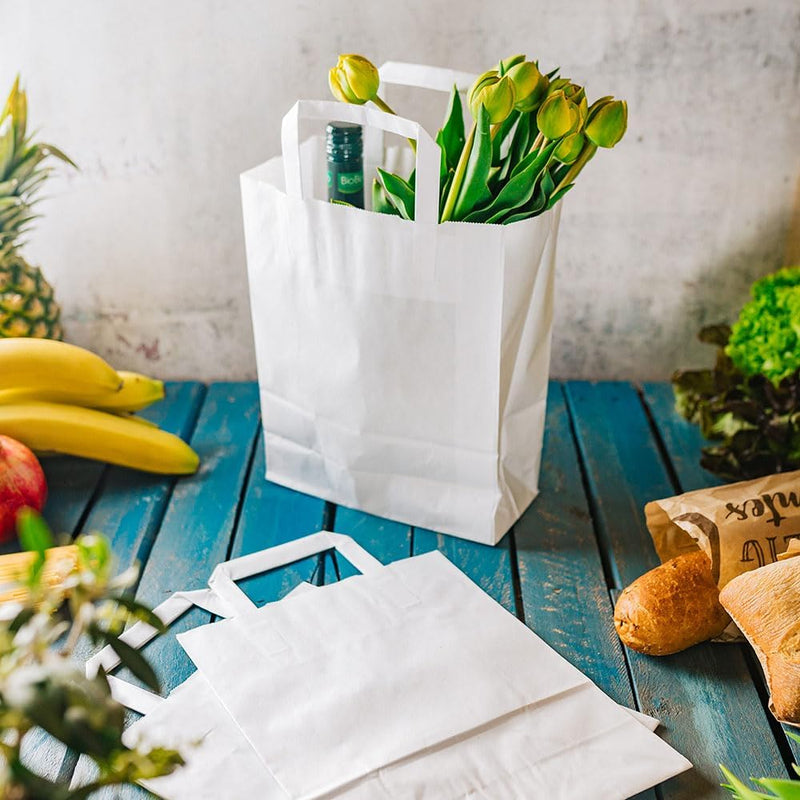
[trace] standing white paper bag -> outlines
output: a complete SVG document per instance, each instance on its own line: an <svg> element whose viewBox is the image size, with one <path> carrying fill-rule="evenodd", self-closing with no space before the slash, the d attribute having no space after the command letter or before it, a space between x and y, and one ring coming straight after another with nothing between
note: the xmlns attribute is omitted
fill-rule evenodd
<svg viewBox="0 0 800 800"><path fill-rule="evenodd" d="M232 580L251 573L269 551L229 562L216 569L209 584L236 612L236 617L181 634L177 637L289 799L308 800L326 797L372 800L409 797L442 800L483 797L499 800L526 800L537 796L625 798L688 768L691 764L614 702L436 552L408 559L254 611ZM315 536L291 544L315 545Z"/></svg>
<svg viewBox="0 0 800 800"><path fill-rule="evenodd" d="M497 543L537 494L545 412L553 307L553 275L559 207L534 219L503 225L450 222L438 225L440 149L418 123L370 108L323 101L299 101L282 120L282 155L242 175L241 184L250 291L266 449L268 480L380 516L490 544ZM328 203L324 198L325 158L320 138L299 142L299 124L303 119L348 121L417 140L415 222ZM411 81L449 91L453 72L410 65L391 65L392 80L399 83L404 70L416 70Z"/></svg>

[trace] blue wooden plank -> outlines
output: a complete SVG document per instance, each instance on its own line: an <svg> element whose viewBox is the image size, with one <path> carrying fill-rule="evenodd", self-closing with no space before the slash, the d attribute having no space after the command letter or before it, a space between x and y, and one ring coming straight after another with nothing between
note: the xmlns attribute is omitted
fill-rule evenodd
<svg viewBox="0 0 800 800"><path fill-rule="evenodd" d="M146 561L175 482L175 478L149 474L120 467L110 467L102 489L83 526L83 532L99 531L108 537L121 571L129 566ZM206 390L202 383L167 383L165 400L143 411L141 415L168 431L189 440Z"/></svg>
<svg viewBox="0 0 800 800"><path fill-rule="evenodd" d="M681 491L685 491L719 485L723 482L700 466L701 448L708 443L700 433L699 427L682 418L674 409L674 396L671 385L667 383L647 383L642 386L643 395L663 442L673 468L681 484Z"/></svg>
<svg viewBox="0 0 800 800"><path fill-rule="evenodd" d="M76 534L78 526L105 471L106 465L93 461L67 456L44 457L41 462L46 476L48 488L48 497L43 513L53 531L58 534Z"/></svg>
<svg viewBox="0 0 800 800"><path fill-rule="evenodd" d="M366 550L383 563L387 564L395 560L409 557L411 553L411 528L405 524L385 519L352 509L340 506L336 509L334 529L338 533L348 534ZM336 570L341 579L358 573L353 567L340 558L334 568L326 567L325 574L326 583L337 579Z"/></svg>
<svg viewBox="0 0 800 800"><path fill-rule="evenodd" d="M510 548L510 536L506 535L497 546L489 546L415 527L413 534L413 554L417 555L434 550L439 550L454 564L487 593L513 614L517 614L516 599L514 595Z"/></svg>
<svg viewBox="0 0 800 800"><path fill-rule="evenodd" d="M109 538L120 572L147 557L150 544L160 523L174 479L170 477L151 475L119 467L110 467L107 471L101 489L82 527L83 532L99 531ZM167 384L165 399L142 414L166 430L186 438L191 434L204 390L200 383ZM26 738L23 754L26 763L40 774L53 779L70 775L75 763L73 755L66 752L64 746L39 730L33 730ZM69 506L78 506L79 491L75 483L70 483L69 491L65 493L69 500ZM83 464L92 465L99 476L102 465L77 459L63 459L75 463L81 476L88 472L81 468ZM86 642L76 650L76 658L83 659L89 656L91 649ZM92 490L85 490L84 504L88 502Z"/></svg>
<svg viewBox="0 0 800 800"><path fill-rule="evenodd" d="M301 537L322 529L325 505L324 501L280 486L265 479L265 454L263 437L259 434L257 447L238 526L234 538L231 557L237 557ZM282 597L302 582L313 579L319 563L317 557L298 562L288 567L241 581L241 587L254 603L259 606Z"/></svg>
<svg viewBox="0 0 800 800"><path fill-rule="evenodd" d="M719 762L735 766L741 774L780 775L786 770L740 646L704 644L664 659L627 653L640 708L662 719L664 738L695 763L695 769L663 784L659 790L664 800L728 797L719 786ZM566 393L586 476L595 525L615 574L625 585L658 562L643 520L643 506L648 500L672 494L674 490L650 430L645 411L634 388L624 383L568 383Z"/></svg>
<svg viewBox="0 0 800 800"><path fill-rule="evenodd" d="M153 607L177 591L204 587L213 566L227 558L239 504L245 485L258 426L258 397L256 384L221 383L209 385L191 441L202 460L197 474L176 484L138 587L137 597ZM172 625L168 634L147 646L145 651L162 683L162 692L166 693L184 681L195 669L175 638L175 634L209 621L211 615L195 607ZM127 788L97 792L97 798L131 798L145 796L137 788ZM75 771L76 778L83 784L92 773L87 759L81 759Z"/></svg>
<svg viewBox="0 0 800 800"><path fill-rule="evenodd" d="M201 465L197 474L176 484L137 591L137 598L152 606L156 606L176 591L203 588L213 567L228 556L239 501L243 491L258 425L258 397L256 384L219 383L209 386L191 442L200 457ZM172 634L208 622L209 614L194 608L174 625L170 635L155 641L147 650L166 693L185 680L194 669Z"/></svg>
<svg viewBox="0 0 800 800"><path fill-rule="evenodd" d="M666 383L648 383L643 386L643 395L672 465L678 482L678 491L688 491L720 485L723 481L702 468L699 463L701 447L707 443L703 438L698 427L683 419L674 409L674 397L671 385ZM766 698L768 692L763 674L753 654L750 654L749 661L751 670L762 687L762 698ZM787 729L783 727L785 744L792 752L796 763L800 763L800 743L785 735Z"/></svg>
<svg viewBox="0 0 800 800"><path fill-rule="evenodd" d="M515 526L514 533L525 622L552 647L583 672L616 701L634 708L634 698L622 647L613 625L611 601L583 487L578 459L563 391L559 384L550 384L539 496Z"/></svg>

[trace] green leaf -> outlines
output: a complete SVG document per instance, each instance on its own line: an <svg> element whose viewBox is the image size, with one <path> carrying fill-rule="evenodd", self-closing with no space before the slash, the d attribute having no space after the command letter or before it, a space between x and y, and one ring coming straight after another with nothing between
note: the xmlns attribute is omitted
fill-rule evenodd
<svg viewBox="0 0 800 800"><path fill-rule="evenodd" d="M398 211L389 201L386 196L383 186L377 178L374 178L372 182L372 210L377 213L381 213L393 215L399 215Z"/></svg>
<svg viewBox="0 0 800 800"><path fill-rule="evenodd" d="M53 145L45 143L39 143L38 147L42 148L45 152L45 156L51 155L64 162L76 169L80 169L75 162L61 150Z"/></svg>
<svg viewBox="0 0 800 800"><path fill-rule="evenodd" d="M444 125L437 134L436 141L442 151L442 175L446 175L449 170L455 170L465 143L465 132L462 106L457 87L454 86L451 93Z"/></svg>
<svg viewBox="0 0 800 800"><path fill-rule="evenodd" d="M90 627L89 632L107 643L113 649L120 659L121 663L126 667L140 680L148 687L155 692L160 692L160 682L153 669L142 654L137 650L129 645L117 636L108 631L101 628L95 624Z"/></svg>
<svg viewBox="0 0 800 800"><path fill-rule="evenodd" d="M555 189L555 183L552 178L549 172L545 171L543 175L541 180L542 184L542 188L546 196L549 197L551 196Z"/></svg>
<svg viewBox="0 0 800 800"><path fill-rule="evenodd" d="M509 224L531 218L542 213L545 209L546 198L540 186L538 186L533 196L529 202L510 215L500 220L501 224Z"/></svg>
<svg viewBox="0 0 800 800"><path fill-rule="evenodd" d="M111 594L108 598L124 608L135 618L144 622L157 630L159 634L164 634L168 628L159 617L147 606L127 595L121 594Z"/></svg>
<svg viewBox="0 0 800 800"><path fill-rule="evenodd" d="M518 164L525 156L528 152L529 148L533 141L531 137L531 121L532 117L531 113L527 113L520 116L519 123L516 128L509 152L508 162L513 165Z"/></svg>
<svg viewBox="0 0 800 800"><path fill-rule="evenodd" d="M566 185L550 196L549 200L547 201L546 208L548 210L552 208L575 184L571 183Z"/></svg>
<svg viewBox="0 0 800 800"><path fill-rule="evenodd" d="M349 207L356 208L353 204L339 199L331 198L329 202L332 204Z"/></svg>
<svg viewBox="0 0 800 800"><path fill-rule="evenodd" d="M49 548L54 546L54 541L51 531L41 516L31 508L23 508L17 515L16 523L19 539L23 549L35 552L37 556L30 568L28 579L29 585L35 585L39 580L45 561L45 551Z"/></svg>
<svg viewBox="0 0 800 800"><path fill-rule="evenodd" d="M464 176L455 205L452 220L462 220L473 211L492 198L488 188L488 177L492 159L492 144L488 112L482 104L479 110L474 140L467 164Z"/></svg>
<svg viewBox="0 0 800 800"><path fill-rule="evenodd" d="M720 768L729 784L722 786L729 789L737 800L763 800L763 798L769 798L769 796L755 791L749 788L726 768L720 764Z"/></svg>
<svg viewBox="0 0 800 800"><path fill-rule="evenodd" d="M377 170L382 184L387 196L403 218L407 220L414 220L415 194L414 189L402 178L394 174L385 171L379 167Z"/></svg>
<svg viewBox="0 0 800 800"><path fill-rule="evenodd" d="M762 778L755 781L760 785L773 792L775 796L781 800L800 800L800 781L788 779Z"/></svg>
<svg viewBox="0 0 800 800"><path fill-rule="evenodd" d="M520 111L514 110L495 130L492 141L493 153L492 161L493 165L500 165L502 157L503 145L520 117Z"/></svg>
<svg viewBox="0 0 800 800"><path fill-rule="evenodd" d="M12 117L8 116L0 125L0 180L4 181L14 176L9 174L11 165L13 167L14 143L14 130Z"/></svg>
<svg viewBox="0 0 800 800"><path fill-rule="evenodd" d="M731 329L729 325L721 323L703 327L698 334L699 341L720 347L724 347L728 343L731 333Z"/></svg>
<svg viewBox="0 0 800 800"><path fill-rule="evenodd" d="M480 222L487 222L491 224L499 224L506 215L526 204L532 198L542 171L546 166L552 153L555 144L551 143L539 154L532 154L524 160L525 168L514 174L490 204L484 208L469 215L465 221Z"/></svg>

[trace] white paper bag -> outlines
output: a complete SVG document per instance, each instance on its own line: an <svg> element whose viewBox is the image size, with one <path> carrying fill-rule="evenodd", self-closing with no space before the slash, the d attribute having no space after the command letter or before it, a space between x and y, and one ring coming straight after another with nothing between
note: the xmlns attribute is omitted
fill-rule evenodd
<svg viewBox="0 0 800 800"><path fill-rule="evenodd" d="M177 637L287 796L295 800L329 797L454 799L479 797L521 800L537 796L625 798L690 767L689 763L614 702L436 552L408 559L254 611L232 581L252 572L262 559L281 559L283 546L222 565L212 574L211 586L237 614L231 619L182 633ZM313 549L324 533L289 544Z"/></svg>
<svg viewBox="0 0 800 800"><path fill-rule="evenodd" d="M163 699L149 691L109 674L113 696L127 707L144 715L125 732L124 740L128 745L162 746L179 749L187 764L173 774L145 782L145 786L168 800L225 800L229 798L256 797L266 800L285 800L289 797L250 745L240 728L226 710L202 673L197 672ZM430 777L425 797L440 797L437 781L463 774L465 758L467 766L474 758L469 751L479 748L484 756L492 747L501 754L518 751L521 746L541 748L541 744L524 740L530 729L529 712L514 717L499 731L507 740L499 742L495 728L465 742L457 749L446 749L429 758L428 772ZM176 594L156 609L158 617L168 625L195 604L224 617L232 613L232 607L210 592L202 590ZM278 560L266 553L250 559L245 569L239 563L232 566L239 578L312 555L307 539L284 549ZM322 535L315 537L313 550L319 553L338 545L340 556L349 555L365 573L380 569L380 565L347 537ZM335 796L350 799L386 796L387 788L374 780L346 788ZM122 636L132 647L142 647L156 632L147 625L137 624ZM86 664L91 675L101 662L106 670L114 669L120 660L110 648L106 648ZM574 713L585 715L591 712L594 697L585 698L582 692L576 694L573 703ZM624 709L649 730L655 730L658 721L630 709ZM88 782L87 763L81 762L75 776L74 786ZM616 747L613 736L605 738L595 751L604 760L606 750ZM290 593L289 598L316 588L309 584L301 584ZM250 612L255 608L237 596L237 607ZM444 763L454 758L458 760L448 766ZM509 737L521 740L509 743Z"/></svg>
<svg viewBox="0 0 800 800"><path fill-rule="evenodd" d="M494 545L537 495L546 401L553 305L553 274L559 210L506 226L457 222L438 224L440 150L418 123L367 107L320 101L300 101L284 116L281 155L242 175L241 184L251 302L266 446L267 478L280 484L391 519ZM321 138L299 142L299 123L305 119L350 121L417 140L415 221L331 204L325 200L325 155ZM454 73L411 65L390 65L391 81L450 90Z"/></svg>
<svg viewBox="0 0 800 800"><path fill-rule="evenodd" d="M161 746L176 749L184 756L185 766L170 775L144 782L145 786L168 800L239 800L243 798L258 798L262 800L288 800L286 794L252 748L235 721L229 715L201 673L196 672L164 698L112 675L108 676L113 697L127 707L145 715L125 731L123 739L130 747L139 742L145 746ZM359 547L348 537L325 533L267 551L256 561L249 559L250 571L243 570L241 558L236 561L237 576L241 578L267 571L330 550L335 550L363 573L381 569L383 565ZM195 605L218 616L227 617L233 612L231 606L209 589L174 593L153 611L168 626ZM119 658L112 648L106 646L86 663L87 674L93 675L101 665L107 673L119 666ZM144 623L136 623L120 637L133 648L141 648L156 635L156 630ZM83 762L76 771L73 782L76 787L89 781L88 762ZM293 597L315 588L308 584L301 584L286 597ZM237 595L238 604L245 603L248 611L255 610L250 601Z"/></svg>

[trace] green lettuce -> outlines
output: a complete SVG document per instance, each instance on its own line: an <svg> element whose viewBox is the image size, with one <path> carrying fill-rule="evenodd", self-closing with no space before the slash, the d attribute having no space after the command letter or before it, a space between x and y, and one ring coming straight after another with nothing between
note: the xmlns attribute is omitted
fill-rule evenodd
<svg viewBox="0 0 800 800"><path fill-rule="evenodd" d="M700 333L700 340L717 346L717 358L713 368L700 370L679 370L672 379L677 411L688 420L698 425L703 436L714 443L702 449L701 466L720 477L731 480L742 480L800 468L800 370L796 370L776 383L764 374L747 375L736 365L728 352L731 340L731 329L725 325L705 327Z"/></svg>

